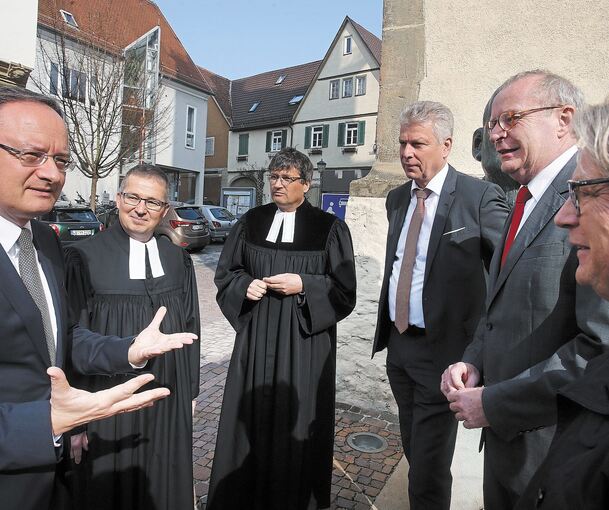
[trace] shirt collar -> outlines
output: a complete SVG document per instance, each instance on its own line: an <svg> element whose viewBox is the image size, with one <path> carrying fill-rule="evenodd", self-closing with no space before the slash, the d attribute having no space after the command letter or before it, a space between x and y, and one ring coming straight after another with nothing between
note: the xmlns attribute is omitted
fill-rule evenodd
<svg viewBox="0 0 609 510"><path fill-rule="evenodd" d="M532 197L538 202L545 192L551 183L567 163L577 152L577 146L574 145L564 152L538 173L527 185Z"/></svg>
<svg viewBox="0 0 609 510"><path fill-rule="evenodd" d="M16 244L21 233L21 227L8 220L0 215L0 243L7 254L14 246ZM28 221L24 227L31 231L31 222Z"/></svg>
<svg viewBox="0 0 609 510"><path fill-rule="evenodd" d="M426 187L428 189L433 193L439 196L441 193L446 177L447 177L449 166L447 162L444 167L430 180ZM419 188L414 180L411 189L411 197L414 197L414 191Z"/></svg>

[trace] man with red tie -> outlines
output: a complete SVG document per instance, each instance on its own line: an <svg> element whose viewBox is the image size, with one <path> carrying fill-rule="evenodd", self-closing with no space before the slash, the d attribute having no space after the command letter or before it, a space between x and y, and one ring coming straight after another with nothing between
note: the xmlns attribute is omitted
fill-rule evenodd
<svg viewBox="0 0 609 510"><path fill-rule="evenodd" d="M485 271L500 240L502 228L509 212L501 189L494 184L457 172L447 161L452 147L453 115L444 104L430 101L418 101L407 106L400 115L400 160L406 176L410 181L390 191L385 205L389 224L384 275L380 298L373 354L387 347L387 372L392 391L398 405L402 445L409 464L408 496L411 510L449 510L451 498L451 465L458 425L439 387L442 371L447 365L460 359L476 328L484 307L486 281Z"/></svg>
<svg viewBox="0 0 609 510"><path fill-rule="evenodd" d="M576 166L577 150L571 128L574 113L583 103L582 93L566 79L548 72L536 70L519 74L507 80L499 89L493 101L490 119L486 127L501 161L501 169L521 185L512 214L506 226L501 247L497 249L490 266L486 313L461 362L448 366L442 377L441 388L458 420L463 421L466 428L485 427L483 437L485 446L484 491L485 508L492 510L511 509L548 451L556 419L556 393L559 388L581 375L588 361L606 349L601 340L609 330L609 306L589 289L577 285L575 279L577 264L576 250L569 245L566 231L555 226L553 218L568 197L568 182Z"/></svg>

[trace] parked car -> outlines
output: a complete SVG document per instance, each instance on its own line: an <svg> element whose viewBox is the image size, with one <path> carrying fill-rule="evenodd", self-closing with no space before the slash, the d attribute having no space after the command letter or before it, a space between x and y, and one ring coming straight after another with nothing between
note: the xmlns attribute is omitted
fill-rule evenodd
<svg viewBox="0 0 609 510"><path fill-rule="evenodd" d="M227 209L221 206L209 205L203 205L198 207L208 222L212 241L224 241L228 236L231 229L237 221L237 218Z"/></svg>
<svg viewBox="0 0 609 510"><path fill-rule="evenodd" d="M56 205L51 211L41 216L40 221L48 224L55 232L63 244L67 245L85 238L90 237L104 229L104 225L99 221L91 209L87 207Z"/></svg>
<svg viewBox="0 0 609 510"><path fill-rule="evenodd" d="M176 245L193 252L199 251L209 244L211 236L207 221L196 206L188 205L173 205L156 228L155 233L168 238Z"/></svg>

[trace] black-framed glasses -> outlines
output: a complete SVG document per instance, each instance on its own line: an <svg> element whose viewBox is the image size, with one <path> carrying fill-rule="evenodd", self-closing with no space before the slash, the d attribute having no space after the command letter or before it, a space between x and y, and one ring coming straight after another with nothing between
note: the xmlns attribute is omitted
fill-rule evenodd
<svg viewBox="0 0 609 510"><path fill-rule="evenodd" d="M522 118L533 113L553 109L563 108L566 105L556 105L552 106L540 107L522 111L515 111L511 110L503 112L495 119L490 119L486 124L486 128L490 133L498 123L501 129L506 132L513 128Z"/></svg>
<svg viewBox="0 0 609 510"><path fill-rule="evenodd" d="M270 174L268 178L271 184L272 183L273 184L279 181L279 183L285 187L289 186L292 183L300 180L300 181L304 180L300 177L294 177L286 176L275 174Z"/></svg>
<svg viewBox="0 0 609 510"><path fill-rule="evenodd" d="M31 149L26 149L20 150L1 143L0 148L17 158L24 167L35 167L43 165L50 156L53 159L58 170L63 173L67 172L73 168L73 161L70 156L59 154L55 155L51 155L44 152Z"/></svg>
<svg viewBox="0 0 609 510"><path fill-rule="evenodd" d="M569 197L575 209L578 216L581 214L581 210L580 201L578 193L578 189L582 187L587 186L602 184L609 184L609 178L595 178L597 179L581 180L571 180L567 181L569 194Z"/></svg>
<svg viewBox="0 0 609 510"><path fill-rule="evenodd" d="M142 198L138 195L133 193L129 193L121 192L120 194L126 204L134 207L138 206L140 202L144 202L147 209L156 212L160 211L167 206L167 203L156 199L146 199Z"/></svg>

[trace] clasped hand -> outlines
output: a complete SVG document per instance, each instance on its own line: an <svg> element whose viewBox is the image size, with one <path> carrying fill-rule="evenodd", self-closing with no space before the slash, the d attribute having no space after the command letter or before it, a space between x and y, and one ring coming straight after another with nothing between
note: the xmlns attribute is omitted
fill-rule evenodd
<svg viewBox="0 0 609 510"><path fill-rule="evenodd" d="M272 290L280 294L287 295L293 295L302 292L303 288L303 284L300 275L292 273L283 273L261 279L254 279L250 284L246 292L246 299L254 301L259 301L266 293L268 289Z"/></svg>
<svg viewBox="0 0 609 510"><path fill-rule="evenodd" d="M482 404L482 399L483 387L476 387L480 381L480 373L476 367L468 363L459 362L449 366L442 375L440 389L450 403L449 407L455 414L456 419L463 422L465 428L471 429L489 426Z"/></svg>

